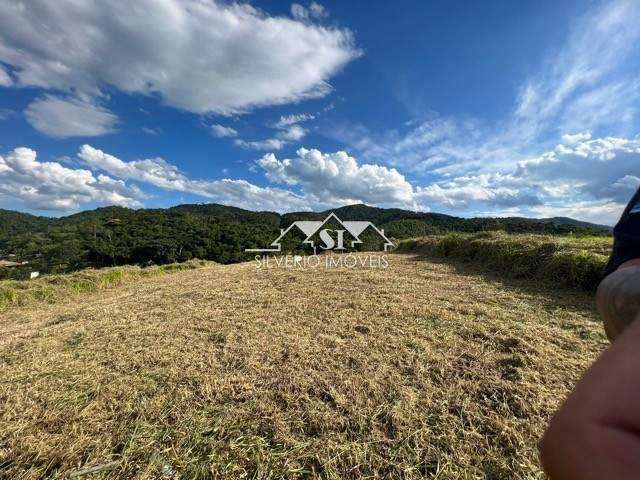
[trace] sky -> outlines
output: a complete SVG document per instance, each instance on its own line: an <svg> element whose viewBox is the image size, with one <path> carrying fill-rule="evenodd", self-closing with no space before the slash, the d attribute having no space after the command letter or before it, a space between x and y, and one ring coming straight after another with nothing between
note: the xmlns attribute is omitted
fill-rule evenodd
<svg viewBox="0 0 640 480"><path fill-rule="evenodd" d="M640 4L637 0L521 0L405 0L331 1L291 3L283 1L139 0L135 2L74 0L0 0L0 207L54 217L107 205L156 208L186 203L219 203L254 210L286 211L321 210L355 203L466 216L562 216L613 225L640 184Z"/></svg>

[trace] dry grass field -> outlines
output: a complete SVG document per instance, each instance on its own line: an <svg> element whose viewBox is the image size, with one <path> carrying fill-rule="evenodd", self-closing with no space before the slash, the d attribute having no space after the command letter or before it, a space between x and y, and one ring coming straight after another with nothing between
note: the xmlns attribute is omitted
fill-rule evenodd
<svg viewBox="0 0 640 480"><path fill-rule="evenodd" d="M63 478L158 479L253 478L341 478L542 479L535 446L552 412L607 343L588 293L550 288L523 280L503 280L469 265L432 261L413 255L390 255L388 269L256 269L256 262L227 266L218 265L138 279L118 286L74 295L53 304L40 303L13 307L0 312L0 477L10 479ZM87 477L82 469L100 467Z"/></svg>

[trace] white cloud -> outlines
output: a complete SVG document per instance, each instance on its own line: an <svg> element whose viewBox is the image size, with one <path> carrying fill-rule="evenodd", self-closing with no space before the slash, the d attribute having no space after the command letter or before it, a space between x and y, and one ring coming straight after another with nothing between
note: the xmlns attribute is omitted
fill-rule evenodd
<svg viewBox="0 0 640 480"><path fill-rule="evenodd" d="M161 134L162 133L162 129L158 128L146 127L142 127L141 131L142 130L145 133L149 135L156 136Z"/></svg>
<svg viewBox="0 0 640 480"><path fill-rule="evenodd" d="M22 201L27 207L43 210L58 210L65 211L77 209L81 204L92 203L138 207L145 196L138 188L128 186L123 182L104 175L95 175L89 170L68 168L56 162L39 162L35 151L27 148L17 148L3 157L0 155L0 197L4 196Z"/></svg>
<svg viewBox="0 0 640 480"><path fill-rule="evenodd" d="M65 138L77 136L84 136L89 137L98 136L113 132L118 121L118 117L106 109L92 103L73 98L65 99L48 95L30 103L25 111L26 118L35 129L49 136L56 138Z"/></svg>
<svg viewBox="0 0 640 480"><path fill-rule="evenodd" d="M245 180L224 179L213 181L192 181L193 192L221 203L257 211L273 211L282 212L307 210L311 208L308 199L288 190L269 187L260 187Z"/></svg>
<svg viewBox="0 0 640 480"><path fill-rule="evenodd" d="M606 204L608 209L599 209L599 219L609 212L606 223L614 223L620 212L614 213L615 207L624 204L632 193L640 158L637 154L636 121L640 112L640 81L636 73L640 67L640 3L634 0L614 0L599 3L569 24L566 43L547 55L537 71L524 82L509 114L492 124L470 118L449 118L432 113L425 119L409 123L405 127L378 134L358 125L335 125L324 133L348 144L365 161L393 166L413 175L424 184L414 191L419 205L455 214L470 215L491 211L497 212L517 209L527 214L537 214L532 209L546 206Z"/></svg>
<svg viewBox="0 0 640 480"><path fill-rule="evenodd" d="M309 9L313 17L318 18L322 18L328 16L328 13L324 6L316 2L312 1L310 5Z"/></svg>
<svg viewBox="0 0 640 480"><path fill-rule="evenodd" d="M590 140L592 138L591 133L587 132L586 133L568 134L563 135L562 138L564 144L570 146L574 145L582 141Z"/></svg>
<svg viewBox="0 0 640 480"><path fill-rule="evenodd" d="M309 204L307 200L291 191L275 188L257 186L244 180L223 179L219 180L203 180L191 179L175 166L160 158L154 158L127 162L93 147L83 144L78 155L84 164L96 170L101 170L120 179L146 183L167 190L185 192L205 197L217 202L254 210L288 211L293 210L309 210Z"/></svg>
<svg viewBox="0 0 640 480"><path fill-rule="evenodd" d="M267 178L272 182L291 186L299 185L304 193L312 197L316 203L325 203L334 205L361 202L372 204L402 206L415 209L412 186L396 169L371 164L360 164L345 152L328 153L300 148L295 158L278 160L274 154L267 154L257 162L265 171Z"/></svg>
<svg viewBox="0 0 640 480"><path fill-rule="evenodd" d="M563 131L576 131L596 129L609 133L613 132L626 135L632 132L629 127L638 113L638 101L640 97L640 80L633 82L622 81L615 83L609 83L577 96L572 102L568 102L556 124Z"/></svg>
<svg viewBox="0 0 640 480"><path fill-rule="evenodd" d="M640 4L634 0L616 0L602 3L574 22L570 29L567 43L554 55L549 58L536 76L530 78L522 90L516 114L516 120L523 136L527 138L533 137L550 128L559 128L565 130L593 130L602 126L612 126L620 121L619 114L624 106L637 99L640 95L633 66L628 72L627 67L634 64L629 62L638 51L640 32L637 26L640 21ZM614 105L618 115L610 115L600 107Z"/></svg>
<svg viewBox="0 0 640 480"><path fill-rule="evenodd" d="M210 126L213 135L219 138L231 137L235 137L239 134L235 129L218 124L214 124Z"/></svg>
<svg viewBox="0 0 640 480"><path fill-rule="evenodd" d="M515 175L531 182L543 182L547 184L572 183L578 195L585 195L589 198L599 200L613 200L619 203L626 202L638 187L634 180L637 176L640 163L640 138L634 140L611 137L578 141L569 146L562 145L554 150L534 158L519 163Z"/></svg>
<svg viewBox="0 0 640 480"><path fill-rule="evenodd" d="M493 206L502 207L506 209L513 208L523 205L536 205L541 203L538 190L535 186L530 185L525 181L512 175L492 174L483 174L479 175L458 177L452 180L432 184L425 187L419 187L416 191L416 199L421 203L433 206L436 205L454 208L466 207L473 202L481 202Z"/></svg>
<svg viewBox="0 0 640 480"><path fill-rule="evenodd" d="M409 208L415 207L413 188L400 173L393 169L376 165L361 164L344 152L324 154L316 150L299 149L296 158L279 160L272 154L265 155L257 162L264 171L268 180L275 184L286 185L287 188L271 187L262 187L240 179L207 180L190 178L175 166L160 158L125 161L88 145L83 145L77 155L84 164L93 170L102 171L119 179L149 184L167 190L187 192L205 197L218 202L256 210L292 211L333 206L350 203L363 202L371 204L401 206ZM296 193L292 188L299 188L301 193Z"/></svg>
<svg viewBox="0 0 640 480"><path fill-rule="evenodd" d="M308 8L296 3L292 3L291 8L291 13L294 19L307 22L316 19L320 19L328 17L328 13L324 6L316 2L312 1Z"/></svg>
<svg viewBox="0 0 640 480"><path fill-rule="evenodd" d="M289 141L297 141L302 139L306 134L306 130L298 125L291 125L279 133L279 138Z"/></svg>
<svg viewBox="0 0 640 480"><path fill-rule="evenodd" d="M316 209L361 202L373 205L428 211L443 211L458 214L520 215L541 217L564 216L611 225L616 221L628 200L640 184L637 168L640 163L640 137L634 140L611 137L583 140L572 138L561 147L523 161L512 171L452 176L424 186L413 187L397 169L375 164L361 163L345 152L327 153L301 148L293 158L279 159L271 152L256 162L273 186L259 186L242 179L192 179L174 165L161 158L125 161L89 145L80 147L78 158L87 169L70 169L56 162L38 163L34 151L24 148L15 150L5 157L0 157L0 195L18 198L31 207L68 210L85 203L113 204L140 206L145 194L132 184L150 185L170 191L186 192L218 202L255 210L287 211Z"/></svg>
<svg viewBox="0 0 640 480"><path fill-rule="evenodd" d="M520 158L549 149L559 136L568 132L589 132L601 136L599 132L616 132L621 136L634 136L633 126L640 110L640 81L636 75L640 64L640 3L634 0L613 0L601 3L570 23L566 42L547 56L534 74L524 82L510 114L491 125L472 119L447 118L433 114L405 132L398 130L376 135L362 128L342 127L333 132L335 137L352 145L369 160L385 161L412 171L439 175L481 171L486 172L512 167Z"/></svg>
<svg viewBox="0 0 640 480"><path fill-rule="evenodd" d="M110 0L94 2L32 0L28 5L10 0L0 0L0 61L12 66L17 85L76 92L85 96L101 95L110 87L124 92L158 96L168 105L196 113L235 114L262 106L283 104L324 95L330 90L328 79L359 54L349 30L303 22L283 17L272 17L251 5L211 0L143 0L132 3Z"/></svg>
<svg viewBox="0 0 640 480"><path fill-rule="evenodd" d="M281 116L278 121L274 124L274 128L282 129L292 125L308 121L315 119L315 115L310 114L306 114L296 114L285 116Z"/></svg>
<svg viewBox="0 0 640 480"><path fill-rule="evenodd" d="M242 139L237 139L234 143L241 148L264 151L275 150L279 150L290 143L299 141L306 136L307 130L296 123L313 119L314 117L310 115L294 115L287 117L281 117L279 121L271 127L279 130L275 137L257 141L246 141Z"/></svg>
<svg viewBox="0 0 640 480"><path fill-rule="evenodd" d="M638 170L640 163L640 138L632 140L612 137L593 139L588 134L564 135L562 143L552 150L519 162L515 169L487 173L453 176L416 189L415 197L418 204L431 206L433 210L451 210L456 213L467 212L486 212L486 206L498 213L500 208L506 211L516 209L526 215L541 216L571 216L582 220L595 221L611 225L617 221L626 203L640 185Z"/></svg>
<svg viewBox="0 0 640 480"><path fill-rule="evenodd" d="M618 189L629 191L633 191L637 190L640 186L640 177L633 175L625 175L617 180L613 185L613 188Z"/></svg>
<svg viewBox="0 0 640 480"><path fill-rule="evenodd" d="M0 64L0 87L8 87L13 85L13 82L8 72Z"/></svg>
<svg viewBox="0 0 640 480"><path fill-rule="evenodd" d="M86 166L97 170L101 170L121 179L138 181L151 184L158 187L173 190L188 191L188 180L177 167L168 163L161 158L155 158L125 162L114 156L87 145L83 145L80 149L78 156Z"/></svg>
<svg viewBox="0 0 640 480"><path fill-rule="evenodd" d="M261 151L274 150L280 150L285 146L287 142L281 139L275 138L264 139L266 140L254 141L247 141L240 139L235 139L234 144L242 148L250 150L257 150Z"/></svg>

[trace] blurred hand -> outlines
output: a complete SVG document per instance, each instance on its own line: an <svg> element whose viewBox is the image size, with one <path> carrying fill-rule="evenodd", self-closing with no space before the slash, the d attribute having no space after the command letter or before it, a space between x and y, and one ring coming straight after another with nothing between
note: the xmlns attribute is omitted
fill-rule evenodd
<svg viewBox="0 0 640 480"><path fill-rule="evenodd" d="M640 413L640 397L640 321L631 324L589 370L553 418L540 444L541 459L545 470L552 480L592 480L613 479L620 480L640 478Z"/></svg>
<svg viewBox="0 0 640 480"><path fill-rule="evenodd" d="M561 407L554 416L540 444L541 459L545 470L552 480L640 479L640 408L640 331L640 316L640 260L633 260L624 264L602 282L597 293L598 308L603 317L607 334L613 343L587 372Z"/></svg>
<svg viewBox="0 0 640 480"><path fill-rule="evenodd" d="M630 323L634 321L640 311L640 258L625 263L614 272L605 278L599 287L596 296L598 310L603 318L605 330L609 339L613 341Z"/></svg>

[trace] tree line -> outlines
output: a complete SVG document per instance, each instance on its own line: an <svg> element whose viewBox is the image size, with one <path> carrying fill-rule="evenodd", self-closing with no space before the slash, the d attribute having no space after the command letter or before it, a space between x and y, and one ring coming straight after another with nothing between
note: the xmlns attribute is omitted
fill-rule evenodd
<svg viewBox="0 0 640 480"><path fill-rule="evenodd" d="M253 257L244 249L266 247L288 226L295 220L324 219L329 212L301 212L282 215L271 212L256 212L214 204L183 205L166 209L145 209L135 210L118 207L102 208L56 219L35 216L18 212L0 210L0 257L30 262L23 268L0 268L0 278L23 278L26 271L38 270L43 273L64 273L90 267L100 267L130 264L165 264L199 258L224 263L240 262ZM533 220L524 218L482 218L466 219L439 214L375 208L362 205L353 205L332 210L343 220L367 220L384 229L387 236L399 239L456 231L467 232L498 230L517 233L578 234L609 235L608 228L564 219ZM303 251L302 235L293 228L291 234L285 238L284 251ZM364 238L376 242L375 236L368 232ZM366 242L359 248L366 248L371 244Z"/></svg>

